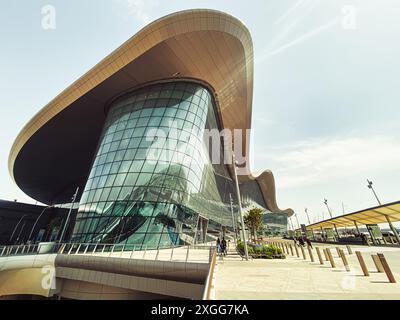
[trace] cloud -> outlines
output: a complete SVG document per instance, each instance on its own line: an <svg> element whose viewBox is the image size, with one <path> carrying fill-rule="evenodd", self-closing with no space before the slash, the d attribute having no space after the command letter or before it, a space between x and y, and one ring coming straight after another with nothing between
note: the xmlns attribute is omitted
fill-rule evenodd
<svg viewBox="0 0 400 320"><path fill-rule="evenodd" d="M142 25L146 25L152 21L151 12L153 12L155 7L159 6L159 0L113 0L115 4L119 5L123 5L128 15L132 16L139 21Z"/></svg>
<svg viewBox="0 0 400 320"><path fill-rule="evenodd" d="M400 145L394 137L380 136L373 137L355 137L320 139L316 139L298 142L294 144L269 150L263 154L259 155L257 160L268 164L279 177L277 184L280 188L290 188L311 186L332 181L337 181L354 177L359 177L365 179L376 173L380 173L384 171L394 171L399 169L400 159Z"/></svg>

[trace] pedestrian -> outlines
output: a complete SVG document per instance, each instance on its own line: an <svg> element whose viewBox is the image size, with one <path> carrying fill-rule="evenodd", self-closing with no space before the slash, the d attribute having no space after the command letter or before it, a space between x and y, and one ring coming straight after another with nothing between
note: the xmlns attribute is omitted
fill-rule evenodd
<svg viewBox="0 0 400 320"><path fill-rule="evenodd" d="M226 257L227 251L227 243L224 237L223 238L221 244L222 251L223 255L225 255Z"/></svg>
<svg viewBox="0 0 400 320"><path fill-rule="evenodd" d="M220 255L221 255L221 241L219 237L218 237L217 241L216 245L217 243L217 254Z"/></svg>

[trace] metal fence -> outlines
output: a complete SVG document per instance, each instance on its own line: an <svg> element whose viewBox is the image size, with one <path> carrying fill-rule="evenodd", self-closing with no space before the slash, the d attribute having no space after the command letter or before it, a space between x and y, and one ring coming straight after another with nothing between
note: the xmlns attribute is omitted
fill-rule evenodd
<svg viewBox="0 0 400 320"><path fill-rule="evenodd" d="M174 260L177 256L177 251L179 251L179 257L182 257L183 252L183 260L188 261L190 256L190 252L197 250L206 250L209 252L208 259L211 263L214 247L211 245L197 245L175 246L167 248L162 248L150 245L136 244L113 244L91 243L40 243L38 244L31 244L4 246L0 247L0 257L20 256L29 255L52 254L81 255L95 255L131 258L136 258L145 259L154 258L154 260L161 260L159 256L167 254L168 256L166 260Z"/></svg>

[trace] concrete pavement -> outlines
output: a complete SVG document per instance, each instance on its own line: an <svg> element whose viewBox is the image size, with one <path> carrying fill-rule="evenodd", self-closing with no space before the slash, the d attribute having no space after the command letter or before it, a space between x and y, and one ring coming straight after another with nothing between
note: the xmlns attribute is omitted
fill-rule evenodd
<svg viewBox="0 0 400 320"><path fill-rule="evenodd" d="M286 260L263 260L255 259L251 261L245 261L235 254L218 261L215 283L215 299L233 300L238 299L282 300L298 299L303 300L327 300L396 299L400 299L400 283L394 284L389 283L385 273L377 273L370 254L383 253L387 260L396 279L400 282L400 248L383 248L360 246L352 246L353 254L349 256L345 246L338 246L345 251L351 270L347 272L333 245L317 244L321 249L329 247L336 263L337 269L331 268L328 262L324 260L324 265L320 265L315 249L313 251L315 262L311 262L306 249L307 261L288 254ZM370 273L370 277L364 277L356 256L355 251L361 251Z"/></svg>

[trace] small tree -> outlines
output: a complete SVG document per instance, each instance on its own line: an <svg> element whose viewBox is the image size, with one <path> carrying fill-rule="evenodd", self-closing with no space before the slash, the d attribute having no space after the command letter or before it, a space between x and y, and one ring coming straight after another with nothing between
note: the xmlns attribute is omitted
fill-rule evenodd
<svg viewBox="0 0 400 320"><path fill-rule="evenodd" d="M252 208L244 218L244 221L246 225L250 230L251 234L253 237L254 240L256 236L256 231L260 230L261 229L263 225L263 221L262 214L263 210L259 208Z"/></svg>

